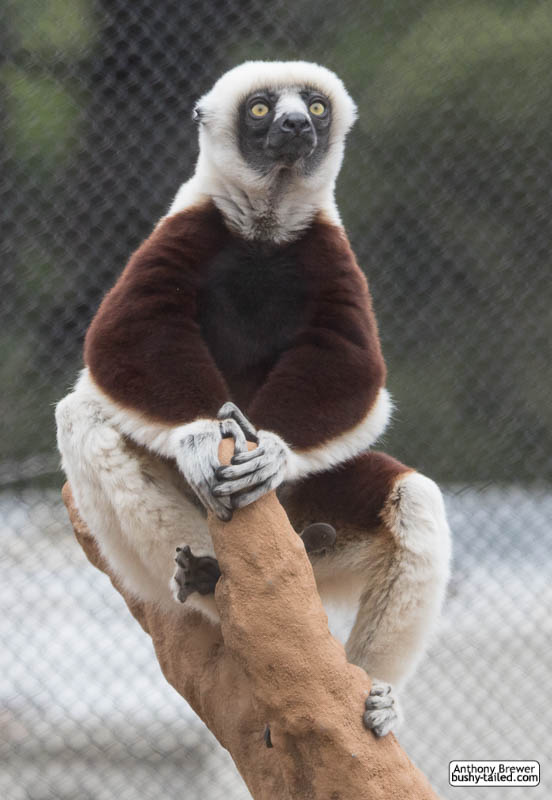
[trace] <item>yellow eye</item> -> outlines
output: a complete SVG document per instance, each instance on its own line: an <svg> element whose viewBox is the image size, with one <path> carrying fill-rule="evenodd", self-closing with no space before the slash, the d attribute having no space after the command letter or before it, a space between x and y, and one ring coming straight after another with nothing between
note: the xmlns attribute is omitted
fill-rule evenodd
<svg viewBox="0 0 552 800"><path fill-rule="evenodd" d="M265 116L269 111L269 107L265 103L257 102L252 105L250 109L251 113L254 117L261 118Z"/></svg>
<svg viewBox="0 0 552 800"><path fill-rule="evenodd" d="M311 113L315 116L322 116L326 110L326 106L320 101L315 101L309 105L309 109Z"/></svg>

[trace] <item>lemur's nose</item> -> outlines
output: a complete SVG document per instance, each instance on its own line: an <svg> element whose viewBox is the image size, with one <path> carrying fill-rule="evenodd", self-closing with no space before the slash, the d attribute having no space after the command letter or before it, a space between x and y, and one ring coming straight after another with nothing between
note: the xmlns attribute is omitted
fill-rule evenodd
<svg viewBox="0 0 552 800"><path fill-rule="evenodd" d="M311 123L308 117L304 114L300 112L290 112L281 116L280 126L283 131L299 135L311 129Z"/></svg>

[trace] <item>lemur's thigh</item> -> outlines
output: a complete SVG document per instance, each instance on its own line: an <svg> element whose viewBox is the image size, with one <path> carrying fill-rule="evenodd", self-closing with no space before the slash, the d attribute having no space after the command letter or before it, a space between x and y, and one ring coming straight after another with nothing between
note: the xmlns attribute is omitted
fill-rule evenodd
<svg viewBox="0 0 552 800"><path fill-rule="evenodd" d="M283 490L281 499L296 529L313 521L329 521L337 530L336 548L325 556L312 558L312 562L322 599L347 595L358 605L356 620L347 644L348 658L363 667L373 676L396 684L404 680L420 656L441 605L448 575L450 549L449 534L441 494L435 483L384 453L370 451L333 470L313 476Z"/></svg>
<svg viewBox="0 0 552 800"><path fill-rule="evenodd" d="M56 410L59 449L62 455L63 466L71 486L79 512L98 541L103 553L129 590L141 598L166 604L172 609L176 608L169 586L175 567L174 561L177 546L188 544L196 555L214 555L204 512L172 463L163 460L132 443L111 424L100 401L80 393L78 389L62 399Z"/></svg>

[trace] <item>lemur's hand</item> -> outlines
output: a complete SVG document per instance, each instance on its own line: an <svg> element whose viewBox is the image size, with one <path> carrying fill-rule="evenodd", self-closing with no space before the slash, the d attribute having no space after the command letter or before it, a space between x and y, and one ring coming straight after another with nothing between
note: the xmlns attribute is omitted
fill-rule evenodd
<svg viewBox="0 0 552 800"><path fill-rule="evenodd" d="M204 506L222 520L227 521L231 519L233 505L229 496L217 496L214 491L218 483L217 471L220 466L218 455L219 446L222 439L230 436L234 438L236 456L248 453L246 436L238 423L233 419L224 419L220 421L210 420L200 420L178 427L174 433L174 452L178 467Z"/></svg>
<svg viewBox="0 0 552 800"><path fill-rule="evenodd" d="M217 477L219 481L212 491L218 499L231 501L231 509L241 508L253 502L278 486L285 480L291 453L290 449L277 434L262 430L257 432L258 447L253 450L234 454L230 466L222 466L217 469Z"/></svg>
<svg viewBox="0 0 552 800"><path fill-rule="evenodd" d="M247 440L251 442L257 442L257 430L238 407L233 402L228 401L220 408L217 414L217 418L220 420L231 419L235 420L242 430Z"/></svg>

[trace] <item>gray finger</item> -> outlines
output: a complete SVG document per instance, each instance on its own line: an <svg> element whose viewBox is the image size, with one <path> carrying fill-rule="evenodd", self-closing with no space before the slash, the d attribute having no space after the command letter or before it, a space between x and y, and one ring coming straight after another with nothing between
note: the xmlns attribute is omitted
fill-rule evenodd
<svg viewBox="0 0 552 800"><path fill-rule="evenodd" d="M244 432L246 437L249 441L257 443L258 441L257 431L253 424L243 416L237 421L240 426Z"/></svg>
<svg viewBox="0 0 552 800"><path fill-rule="evenodd" d="M392 695L369 695L365 702L365 706L367 710L377 710L387 708L391 708L394 704L394 700Z"/></svg>
<svg viewBox="0 0 552 800"><path fill-rule="evenodd" d="M236 405L232 401L227 401L222 405L217 413L217 418L220 420L232 417L235 410L238 410Z"/></svg>
<svg viewBox="0 0 552 800"><path fill-rule="evenodd" d="M210 478L205 480L204 497L206 497L208 501L207 506L216 513L221 506L228 510L232 509L231 497L223 496L218 497L214 492L214 490L218 484L215 481L214 471L210 474Z"/></svg>
<svg viewBox="0 0 552 800"><path fill-rule="evenodd" d="M260 486L258 486L251 491L232 496L232 504L234 509L237 509L245 507L266 494L274 488L272 481L269 480Z"/></svg>
<svg viewBox="0 0 552 800"><path fill-rule="evenodd" d="M232 519L233 509L227 508L227 506L221 502L217 502L217 498L211 495L208 498L206 497L201 498L206 508L217 516L217 518L223 521L228 521Z"/></svg>
<svg viewBox="0 0 552 800"><path fill-rule="evenodd" d="M369 694L370 696L379 695L388 695L392 693L392 686L390 683L377 679L373 679L372 682Z"/></svg>
<svg viewBox="0 0 552 800"><path fill-rule="evenodd" d="M206 510L213 512L221 521L229 521L232 517L232 509L227 508L223 503L218 501L219 500L209 493L205 494L197 493Z"/></svg>
<svg viewBox="0 0 552 800"><path fill-rule="evenodd" d="M231 460L232 465L236 464L240 464L257 457L265 454L265 450L263 446L238 454L234 455Z"/></svg>
<svg viewBox="0 0 552 800"><path fill-rule="evenodd" d="M217 480L230 480L238 478L256 471L260 469L266 465L266 460L259 455L255 456L257 457L236 465L225 466L219 467L216 471ZM249 451L255 454L258 451Z"/></svg>
<svg viewBox="0 0 552 800"><path fill-rule="evenodd" d="M218 497L226 495L232 495L263 483L276 475L279 471L279 466L271 464L250 474L244 476L233 481L224 481L216 485L213 489L213 493Z"/></svg>
<svg viewBox="0 0 552 800"><path fill-rule="evenodd" d="M397 722L397 714L387 711L376 711L372 712L364 712L363 719L365 725L368 729L373 731L376 736L380 738L388 734Z"/></svg>
<svg viewBox="0 0 552 800"><path fill-rule="evenodd" d="M235 445L234 452L237 453L241 453L247 450L247 441L243 431L234 419L225 419L220 422L220 429L223 438L231 437L234 438Z"/></svg>
<svg viewBox="0 0 552 800"><path fill-rule="evenodd" d="M257 442L257 429L253 424L239 408L235 405L234 417L244 432L247 438L253 441Z"/></svg>
<svg viewBox="0 0 552 800"><path fill-rule="evenodd" d="M255 427L247 418L243 412L232 402L228 401L222 406L217 415L218 419L230 418L235 420L245 434L246 438L252 441L257 441L257 432Z"/></svg>
<svg viewBox="0 0 552 800"><path fill-rule="evenodd" d="M213 495L208 482L205 479L192 487L206 509L213 512L220 520L228 521L232 516L232 506L225 497L220 499Z"/></svg>
<svg viewBox="0 0 552 800"><path fill-rule="evenodd" d="M218 458L218 445L216 450L211 453L207 467L203 472L204 491L208 494L211 499L211 503L215 504L217 507L222 505L230 511L232 507L231 503L227 497L217 498L213 493L213 489L218 483L216 476L216 473L220 465Z"/></svg>

